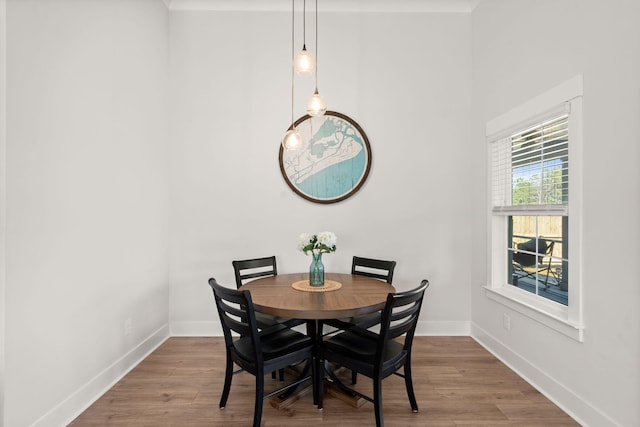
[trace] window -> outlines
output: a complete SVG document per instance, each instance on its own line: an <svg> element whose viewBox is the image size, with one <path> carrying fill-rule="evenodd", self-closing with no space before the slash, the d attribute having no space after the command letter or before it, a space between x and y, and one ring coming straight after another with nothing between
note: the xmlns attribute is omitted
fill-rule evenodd
<svg viewBox="0 0 640 427"><path fill-rule="evenodd" d="M577 339L582 340L579 251L581 213L578 208L581 195L581 108L582 78L568 82L487 124L491 176L490 225L491 247L489 273L488 296Z"/></svg>
<svg viewBox="0 0 640 427"><path fill-rule="evenodd" d="M568 258L561 256L568 246L568 234L566 225L568 221L568 189L569 185L568 136L568 115L564 114L492 143L492 159L493 215L506 215L508 231L505 246L507 260L507 278L508 284L568 306Z"/></svg>

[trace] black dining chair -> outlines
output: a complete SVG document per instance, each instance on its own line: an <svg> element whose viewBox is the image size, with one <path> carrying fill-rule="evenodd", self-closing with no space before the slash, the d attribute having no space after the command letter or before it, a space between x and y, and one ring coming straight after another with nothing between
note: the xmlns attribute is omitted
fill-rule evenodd
<svg viewBox="0 0 640 427"><path fill-rule="evenodd" d="M249 291L241 291L220 286L214 278L209 278L209 285L211 286L224 334L226 353L226 366L223 390L219 405L221 409L225 407L229 396L235 364L245 371L256 377L253 427L259 427L261 423L263 404L264 399L283 393L309 379L305 370L299 379L276 390L265 394L264 373L272 372L307 360L307 367L311 366L314 379L316 374L316 366L313 359L314 342L311 338L282 324L277 324L261 330L258 327L252 300ZM318 398L314 394L314 402ZM315 386L312 391L317 392Z"/></svg>
<svg viewBox="0 0 640 427"><path fill-rule="evenodd" d="M384 425L382 402L382 380L393 374L403 377L412 410L417 413L418 407L413 387L411 372L411 357L413 340L425 292L429 285L428 280L422 280L418 287L410 291L388 295L382 314L379 333L355 326L337 334L321 343L320 357L324 362L338 365L367 376L373 380L373 399L341 383L332 371L328 370L331 379L335 385L368 401L374 403L376 424L379 427ZM322 408L323 381L318 381L318 409ZM404 343L395 340L404 335ZM404 366L403 374L397 371Z"/></svg>
<svg viewBox="0 0 640 427"><path fill-rule="evenodd" d="M351 274L361 275L378 279L392 285L394 272L396 265L396 261L381 260L354 256L352 262ZM366 329L371 327L380 323L381 315L380 311L373 313L352 318L349 322L355 325Z"/></svg>
<svg viewBox="0 0 640 427"><path fill-rule="evenodd" d="M375 278L386 281L388 284L392 284L394 271L396 265L396 261L390 261L354 256L352 260L352 264L351 273Z"/></svg>
<svg viewBox="0 0 640 427"><path fill-rule="evenodd" d="M266 257L251 259L231 261L234 268L236 284L237 288L239 288L248 280L258 278L260 277L273 276L277 275L277 271L276 256L269 256L271 257Z"/></svg>
<svg viewBox="0 0 640 427"><path fill-rule="evenodd" d="M351 270L351 274L371 277L392 285L394 271L396 266L396 261L391 261L353 256ZM345 319L328 320L324 322L327 325L340 329L344 329L355 325L366 329L380 323L381 312L377 312Z"/></svg>
<svg viewBox="0 0 640 427"><path fill-rule="evenodd" d="M242 285L248 281L263 277L273 276L277 275L277 265L275 256L257 258L242 260L235 260L231 262L234 269L236 287L239 289ZM255 315L258 326L262 329L281 323L289 327L300 325L306 322L300 319L293 319L283 318L255 311ZM284 369L279 370L279 377L280 381L284 381ZM275 372L272 372L273 378L275 378Z"/></svg>
<svg viewBox="0 0 640 427"><path fill-rule="evenodd" d="M275 256L241 260L234 260L232 263L234 269L236 285L238 289L246 282L257 278L277 275L277 265ZM262 329L278 323L282 323L290 327L304 324L306 320L298 319L290 319L273 316L267 314L256 312L256 317L258 324Z"/></svg>
<svg viewBox="0 0 640 427"><path fill-rule="evenodd" d="M351 274L360 275L375 278L392 285L394 271L396 266L396 261L382 260L353 256L351 270ZM328 320L323 323L339 330L343 330L355 325L356 326L367 329L380 323L381 319L381 311L376 312L346 319L342 319ZM352 373L352 384L357 384L357 374L354 370ZM336 333L333 331L328 333L331 334Z"/></svg>

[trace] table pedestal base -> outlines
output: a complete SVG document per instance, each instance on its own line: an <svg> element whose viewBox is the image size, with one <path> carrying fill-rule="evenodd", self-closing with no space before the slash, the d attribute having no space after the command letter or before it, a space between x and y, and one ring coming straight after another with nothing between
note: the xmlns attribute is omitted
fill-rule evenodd
<svg viewBox="0 0 640 427"><path fill-rule="evenodd" d="M339 387L328 381L325 381L325 386L324 386L326 394L339 399L353 407L358 408L365 404L367 401L361 397L354 394L348 393L341 389Z"/></svg>
<svg viewBox="0 0 640 427"><path fill-rule="evenodd" d="M287 408L302 397L312 393L312 388L313 390L311 379L307 380L309 381L303 383L296 388L295 392L288 394L281 395L272 397L269 400L272 407L279 410L283 410Z"/></svg>
<svg viewBox="0 0 640 427"><path fill-rule="evenodd" d="M291 393L287 393L269 398L271 407L280 410L284 410L303 397L312 393L312 383L310 379L300 385ZM355 408L359 408L365 404L367 400L356 394L350 393L342 389L330 381L326 379L324 381L324 390L326 394L339 399ZM292 367L285 369L285 374L292 377L299 376L300 372ZM338 368L335 372L336 376L344 372L345 380L347 376L346 373L350 375L350 371L343 368Z"/></svg>

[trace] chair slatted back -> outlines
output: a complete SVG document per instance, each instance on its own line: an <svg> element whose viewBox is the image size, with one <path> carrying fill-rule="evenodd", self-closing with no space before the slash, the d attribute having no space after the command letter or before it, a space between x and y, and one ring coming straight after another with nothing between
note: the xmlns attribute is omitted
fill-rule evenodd
<svg viewBox="0 0 640 427"><path fill-rule="evenodd" d="M387 342L405 334L404 347L405 351L410 352L423 300L424 294L429 285L429 281L424 279L418 287L409 291L394 294L390 293L387 297L385 307L382 312L380 335L376 358L378 363L382 364L382 358L384 354L384 348Z"/></svg>
<svg viewBox="0 0 640 427"><path fill-rule="evenodd" d="M277 275L277 268L275 256L244 260L237 260L232 262L235 274L236 285L239 289L247 280L262 277Z"/></svg>
<svg viewBox="0 0 640 427"><path fill-rule="evenodd" d="M355 274L380 279L385 281L389 284L392 284L394 270L396 265L396 261L389 261L353 256L351 274Z"/></svg>
<svg viewBox="0 0 640 427"><path fill-rule="evenodd" d="M225 339L225 344L228 351L235 351L233 332L237 333L241 337L247 337L251 339L254 362L255 365L262 364L262 355L256 319L252 301L249 291L240 291L224 287L217 283L216 278L210 278L209 283L213 292Z"/></svg>

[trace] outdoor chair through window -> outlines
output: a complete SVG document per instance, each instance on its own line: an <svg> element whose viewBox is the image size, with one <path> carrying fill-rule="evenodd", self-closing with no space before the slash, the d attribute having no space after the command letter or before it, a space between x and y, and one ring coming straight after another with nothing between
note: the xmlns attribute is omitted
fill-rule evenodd
<svg viewBox="0 0 640 427"><path fill-rule="evenodd" d="M512 258L513 262L513 284L517 285L519 280L523 278L531 278L535 283L536 277L539 281L543 275L544 279L544 285L545 289L549 287L549 275L555 276L554 271L551 265L554 242L540 237L537 239L533 238L516 245L517 250L513 252Z"/></svg>

